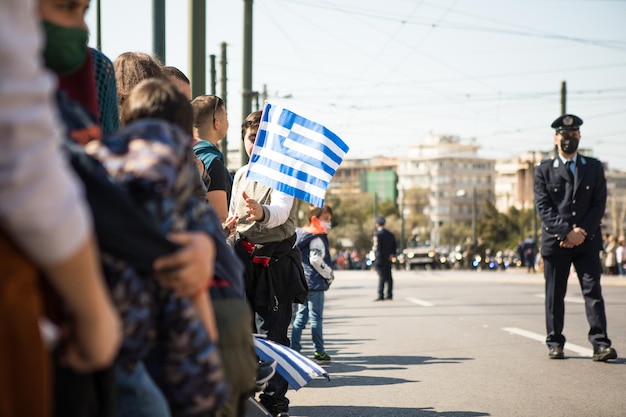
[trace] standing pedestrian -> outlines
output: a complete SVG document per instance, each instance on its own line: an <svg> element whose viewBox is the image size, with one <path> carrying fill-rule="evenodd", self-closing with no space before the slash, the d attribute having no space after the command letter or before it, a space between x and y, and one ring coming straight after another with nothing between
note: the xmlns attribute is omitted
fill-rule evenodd
<svg viewBox="0 0 626 417"><path fill-rule="evenodd" d="M392 300L393 298L392 261L396 254L396 241L394 236L390 231L385 228L386 219L379 215L375 220L374 247L375 258L374 265L379 276L378 293L378 297L373 301ZM384 296L386 287L386 299Z"/></svg>
<svg viewBox="0 0 626 417"><path fill-rule="evenodd" d="M546 342L549 348L549 359L564 359L563 349L566 339L562 333L564 324L564 301L570 267L575 267L585 301L586 314L590 329L588 336L594 351L592 360L604 362L618 357L607 334L606 316L600 281L602 267L599 255L602 248L601 220L605 212L607 190L604 168L599 160L581 155L577 152L583 120L574 115L566 114L557 118L550 126L556 130L554 140L558 153L553 159L544 161L535 169L534 193L537 210L542 220L542 238L541 253L544 263L544 273L546 289L546 319L547 335Z"/></svg>
<svg viewBox="0 0 626 417"><path fill-rule="evenodd" d="M219 217L221 222L225 222L228 215L232 186L232 179L225 163L225 157L218 147L218 143L226 137L229 125L225 103L220 97L209 95L203 95L195 98L192 102L194 117L193 129L194 143L193 148L196 155L202 163L202 170L208 174L209 181L205 183L207 190L207 200Z"/></svg>
<svg viewBox="0 0 626 417"><path fill-rule="evenodd" d="M331 228L332 210L330 206L326 205L322 207L313 207L308 211L308 226L296 230L297 236L296 244L302 252L302 263L309 290L306 301L299 306L292 327L291 347L300 353L301 347L301 336L310 315L311 319L311 331L314 347L314 360L320 363L330 362L331 358L325 351L323 335L323 314L325 294L334 279L334 275L331 266L331 259L328 238L328 232Z"/></svg>
<svg viewBox="0 0 626 417"><path fill-rule="evenodd" d="M615 235L609 235L606 240L606 245L604 249L604 256L603 260L604 264L604 271L606 275L617 275L617 269L616 250L618 245L617 243L617 239Z"/></svg>
<svg viewBox="0 0 626 417"><path fill-rule="evenodd" d="M625 271L626 263L626 240L624 236L620 236L618 239L618 245L615 252L616 254L617 270L618 276L626 275Z"/></svg>
<svg viewBox="0 0 626 417"><path fill-rule="evenodd" d="M307 286L302 267L302 259L300 251L295 245L296 239L295 226L297 205L293 197L246 178L248 165L244 165L236 172L233 183L232 196L227 224L233 224L236 220L235 251L245 266L245 292L255 317L255 331L266 336L270 340L289 347L288 330L292 316L292 303L304 303L307 293ZM288 383L278 372L272 377L264 391L260 396L260 403L275 417L288 417L289 401L287 397ZM262 112L256 111L247 116L242 126L242 138L246 152L250 158L260 124Z"/></svg>
<svg viewBox="0 0 626 417"><path fill-rule="evenodd" d="M523 261L527 269L527 273L535 272L535 266L537 250L537 246L535 241L530 235L522 242L523 257Z"/></svg>

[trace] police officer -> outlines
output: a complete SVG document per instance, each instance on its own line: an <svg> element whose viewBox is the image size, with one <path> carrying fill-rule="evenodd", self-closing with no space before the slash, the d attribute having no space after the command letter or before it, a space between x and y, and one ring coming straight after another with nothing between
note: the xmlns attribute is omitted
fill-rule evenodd
<svg viewBox="0 0 626 417"><path fill-rule="evenodd" d="M376 230L374 234L374 244L375 258L374 265L379 277L378 296L374 301L393 300L393 290L392 261L396 254L397 249L395 237L390 231L385 228L386 219L380 215L375 218L375 224ZM386 287L386 299L384 296L385 285Z"/></svg>
<svg viewBox="0 0 626 417"><path fill-rule="evenodd" d="M562 333L564 322L564 301L570 269L572 264L577 272L585 302L586 315L590 326L588 338L593 346L593 361L605 361L618 358L607 335L605 307L600 285L601 265L599 254L602 248L601 221L605 211L607 191L604 169L599 160L581 155L577 152L580 139L580 130L583 120L575 115L566 114L557 118L550 126L555 129L554 142L558 154L552 159L544 161L535 169L534 195L536 207L542 222L542 237L541 254L544 260L544 269L546 300L546 319L547 335L546 342L549 348L549 359L564 359L563 348L566 340Z"/></svg>

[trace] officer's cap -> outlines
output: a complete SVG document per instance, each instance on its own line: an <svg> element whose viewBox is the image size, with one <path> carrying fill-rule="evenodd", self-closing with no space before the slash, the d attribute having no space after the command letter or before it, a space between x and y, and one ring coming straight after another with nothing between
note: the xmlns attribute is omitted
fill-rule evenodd
<svg viewBox="0 0 626 417"><path fill-rule="evenodd" d="M578 130L581 125L583 124L583 120L579 117L571 114L565 114L555 119L551 126L552 128L556 129L556 132L569 131L574 131Z"/></svg>

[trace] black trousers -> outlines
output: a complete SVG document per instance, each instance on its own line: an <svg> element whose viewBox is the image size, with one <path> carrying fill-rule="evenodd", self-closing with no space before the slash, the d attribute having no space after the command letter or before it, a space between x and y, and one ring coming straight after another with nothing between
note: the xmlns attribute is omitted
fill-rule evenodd
<svg viewBox="0 0 626 417"><path fill-rule="evenodd" d="M290 324L292 315L292 302L283 302L278 305L277 311L268 308L257 306L255 309L256 332L260 334L265 334L269 340L283 345L289 347L290 343L288 336L288 328ZM287 412L289 408L289 400L285 397L288 390L288 383L283 377L276 373L270 380L267 387L260 396L260 402L270 413L275 414L282 412Z"/></svg>
<svg viewBox="0 0 626 417"><path fill-rule="evenodd" d="M384 298L384 291L385 285L387 286L386 297L391 299L393 296L393 282L391 265L381 265L375 267L379 277L378 294L378 298Z"/></svg>
<svg viewBox="0 0 626 417"><path fill-rule="evenodd" d="M91 373L83 374L61 366L55 360L54 379L54 416L59 417L112 417L116 416L115 380L113 367Z"/></svg>
<svg viewBox="0 0 626 417"><path fill-rule="evenodd" d="M607 326L604 300L602 296L600 280L601 276L601 265L599 254L594 251L579 253L575 253L573 249L571 254L548 256L544 256L544 270L546 298L545 303L547 336L546 341L548 347L563 346L566 340L563 334L565 306L564 302L571 265L575 267L584 299L586 316L590 327L588 339L595 349L602 345L610 346L611 342L607 335Z"/></svg>

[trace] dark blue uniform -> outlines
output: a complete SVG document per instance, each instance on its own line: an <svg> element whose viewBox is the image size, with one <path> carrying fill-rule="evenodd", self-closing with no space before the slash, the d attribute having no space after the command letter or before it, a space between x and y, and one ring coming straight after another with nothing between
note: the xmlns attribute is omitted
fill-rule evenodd
<svg viewBox="0 0 626 417"><path fill-rule="evenodd" d="M551 160L544 161L536 168L534 190L536 207L542 222L542 238L541 251L544 261L544 271L546 290L546 311L547 343L550 348L561 347L565 344L565 338L562 334L564 322L564 301L571 264L575 267L585 300L586 314L590 326L589 339L596 352L599 347L612 345L607 336L605 308L600 285L601 265L599 255L602 248L601 223L605 210L607 191L604 169L599 160L578 154L576 158L575 175L571 174L558 156ZM583 243L572 248L562 248L560 244L574 227L579 227L585 230L587 235Z"/></svg>
<svg viewBox="0 0 626 417"><path fill-rule="evenodd" d="M394 236L391 232L384 228L381 228L376 231L374 236L375 242L375 258L374 265L379 276L378 295L377 300L382 300L384 297L384 289L386 284L386 298L390 300L393 298L392 262L391 258L396 255L396 241Z"/></svg>

